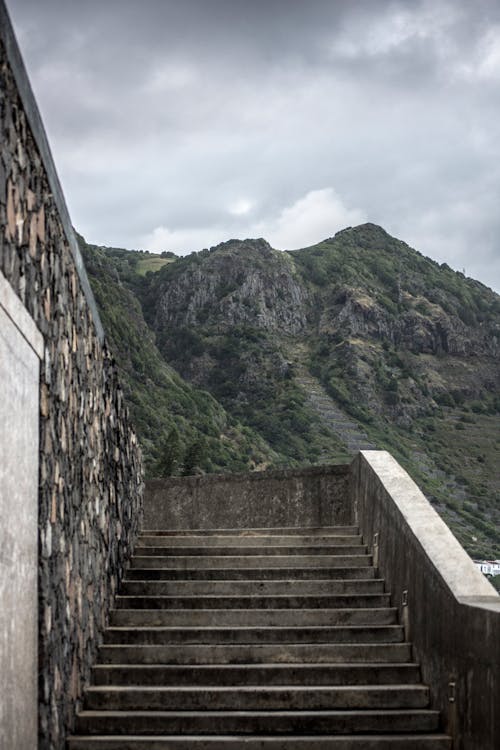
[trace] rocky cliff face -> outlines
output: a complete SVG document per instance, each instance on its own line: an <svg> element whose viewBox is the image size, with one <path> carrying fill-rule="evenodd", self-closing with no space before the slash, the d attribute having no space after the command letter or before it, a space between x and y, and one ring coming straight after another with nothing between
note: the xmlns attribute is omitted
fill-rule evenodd
<svg viewBox="0 0 500 750"><path fill-rule="evenodd" d="M211 326L221 332L240 325L251 326L267 331L295 334L303 331L307 323L308 293L295 270L293 260L287 255L274 250L264 239L239 241L235 240L224 243L206 254L197 255L198 261L188 265L177 276L173 267L172 279L168 274L158 290L155 324L158 330L164 326Z"/></svg>
<svg viewBox="0 0 500 750"><path fill-rule="evenodd" d="M400 297L401 311L389 311L366 289L341 286L337 291L333 305L323 310L319 325L319 334L339 332L346 336L360 336L388 341L396 347L406 349L417 354L448 354L468 357L475 356L497 357L500 352L500 337L495 331L481 323L474 325L466 325L457 314L450 313L424 296L413 296L410 292L402 291Z"/></svg>
<svg viewBox="0 0 500 750"><path fill-rule="evenodd" d="M230 241L167 266L150 288L154 325L162 350L185 377L210 390L232 360L239 402L249 400L252 381L261 378L280 380L290 375L290 337L306 343L311 361L324 385L336 393L340 383L349 394L348 400L366 405L365 416L371 411L406 424L416 415L430 411L434 398L449 390L469 398L480 398L484 389L498 388L498 376L494 364L500 349L500 298L485 287L427 259L372 224L342 232L316 247L285 254L272 249L265 240ZM248 345L252 338L260 343L258 347ZM215 394L224 401L224 393Z"/></svg>

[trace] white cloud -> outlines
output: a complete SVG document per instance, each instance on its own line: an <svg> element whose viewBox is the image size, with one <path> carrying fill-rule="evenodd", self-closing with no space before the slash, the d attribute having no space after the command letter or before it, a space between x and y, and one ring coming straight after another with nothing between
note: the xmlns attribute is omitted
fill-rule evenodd
<svg viewBox="0 0 500 750"><path fill-rule="evenodd" d="M139 239L138 246L156 253L167 249L182 255L215 244L233 237L264 237L275 247L281 249L297 249L313 244L333 235L339 230L366 221L366 215L360 210L346 207L332 187L322 189L312 190L292 204L283 208L278 215L265 221L238 224L236 234L234 226L228 227L220 225L202 227L194 229L186 228L173 229L163 226L158 226L151 232ZM241 200L236 203L231 213L236 216L245 216L252 207L251 202Z"/></svg>
<svg viewBox="0 0 500 750"><path fill-rule="evenodd" d="M454 72L458 79L462 79L468 82L479 85L500 80L500 24L495 24L484 32L476 41L468 55L463 55L458 56L454 68Z"/></svg>
<svg viewBox="0 0 500 750"><path fill-rule="evenodd" d="M496 79L500 78L500 26L495 26L486 33L482 44L479 62L476 69L476 73L479 78L486 79Z"/></svg>
<svg viewBox="0 0 500 750"><path fill-rule="evenodd" d="M283 209L277 219L268 223L262 223L259 234L265 237L273 246L284 249L296 249L310 245L331 236L344 227L358 224L366 221L366 215L360 210L346 207L332 187L310 191L292 205Z"/></svg>
<svg viewBox="0 0 500 750"><path fill-rule="evenodd" d="M254 203L247 199L239 199L234 203L230 206L228 210L231 215L236 216L243 216L248 214L252 210Z"/></svg>
<svg viewBox="0 0 500 750"><path fill-rule="evenodd" d="M185 255L220 242L222 237L221 230L216 227L204 227L195 229L187 228L172 230L164 226L158 226L151 232L138 239L137 248L148 250L157 253L164 251L171 251L177 254Z"/></svg>
<svg viewBox="0 0 500 750"><path fill-rule="evenodd" d="M411 8L405 8L396 4L381 6L380 12L367 25L361 17L361 22L354 28L349 24L339 33L337 29L330 48L331 55L352 59L390 55L396 51L401 50L417 41L430 41L439 45L441 52L447 45L447 32L460 16L462 9L442 0L439 4L433 0L427 0Z"/></svg>

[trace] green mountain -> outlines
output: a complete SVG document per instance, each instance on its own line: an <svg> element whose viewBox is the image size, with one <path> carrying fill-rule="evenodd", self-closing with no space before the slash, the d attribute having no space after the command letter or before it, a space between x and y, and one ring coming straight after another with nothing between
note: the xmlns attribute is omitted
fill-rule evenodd
<svg viewBox="0 0 500 750"><path fill-rule="evenodd" d="M425 257L371 223L345 230L315 246L287 253L272 249L265 240L235 240L180 258L104 248L83 248L89 274L112 346L127 383L131 408L152 472L162 470L158 444L168 453L175 388L183 393L183 451L197 441L203 416L204 470L233 470L244 466L295 465L345 460L360 447L388 448L409 471L470 553L477 556L500 557L500 437L497 426L500 409L500 297L483 285ZM219 445L223 429L211 427L216 416L234 431L222 454Z"/></svg>
<svg viewBox="0 0 500 750"><path fill-rule="evenodd" d="M259 435L233 418L209 393L189 384L164 360L155 344L155 336L145 322L140 300L144 269L158 262L157 257L119 249L101 248L89 245L80 237L80 245L89 277L109 343L121 375L121 381L128 406L141 442L148 476L181 473L227 471L245 471L263 468L278 462L278 457Z"/></svg>

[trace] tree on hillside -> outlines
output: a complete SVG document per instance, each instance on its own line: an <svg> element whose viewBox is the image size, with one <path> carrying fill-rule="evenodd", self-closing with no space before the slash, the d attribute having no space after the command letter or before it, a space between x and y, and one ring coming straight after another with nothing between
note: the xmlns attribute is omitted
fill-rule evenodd
<svg viewBox="0 0 500 750"><path fill-rule="evenodd" d="M164 434L160 444L160 455L156 467L156 472L158 476L171 476L174 474L179 462L181 452L180 439L178 431L174 424L169 432Z"/></svg>

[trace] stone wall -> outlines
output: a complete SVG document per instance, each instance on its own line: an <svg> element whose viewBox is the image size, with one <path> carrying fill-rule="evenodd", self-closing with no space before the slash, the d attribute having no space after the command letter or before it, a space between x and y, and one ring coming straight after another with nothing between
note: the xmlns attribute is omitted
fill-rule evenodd
<svg viewBox="0 0 500 750"><path fill-rule="evenodd" d="M88 676L109 608L141 521L142 468L140 451L128 418L115 367L104 339L40 120L4 6L0 0L0 269L44 336L45 353L41 368L40 399L39 534L39 661L40 685L39 748L61 749Z"/></svg>
<svg viewBox="0 0 500 750"><path fill-rule="evenodd" d="M348 494L348 466L338 465L292 470L281 470L258 472L247 474L213 475L149 480L146 485L144 528L149 529L212 528L250 528L339 525L352 523L352 509Z"/></svg>
<svg viewBox="0 0 500 750"><path fill-rule="evenodd" d="M357 456L351 467L351 492L360 528L366 543L374 545L374 556L391 595L394 606L399 606L407 637L413 644L416 661L420 662L424 682L430 686L432 707L440 710L445 728L454 738L454 750L487 750L500 747L500 713L498 709L500 692L500 598L408 475L386 451L366 451Z"/></svg>

